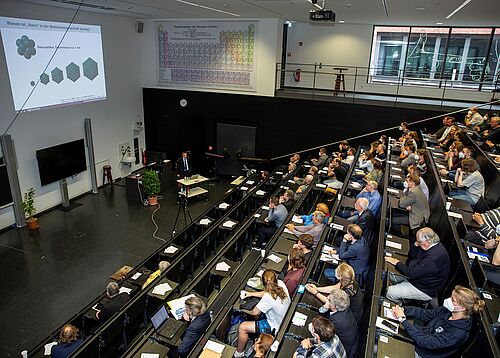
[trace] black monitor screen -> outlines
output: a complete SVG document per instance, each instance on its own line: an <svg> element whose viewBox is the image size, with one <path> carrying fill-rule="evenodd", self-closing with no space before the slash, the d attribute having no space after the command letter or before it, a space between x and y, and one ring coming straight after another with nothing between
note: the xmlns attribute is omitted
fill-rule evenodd
<svg viewBox="0 0 500 358"><path fill-rule="evenodd" d="M82 172L87 169L85 153L84 139L80 139L75 141L70 142L47 148L36 151L36 157L38 164L40 179L42 185L46 185Z"/></svg>

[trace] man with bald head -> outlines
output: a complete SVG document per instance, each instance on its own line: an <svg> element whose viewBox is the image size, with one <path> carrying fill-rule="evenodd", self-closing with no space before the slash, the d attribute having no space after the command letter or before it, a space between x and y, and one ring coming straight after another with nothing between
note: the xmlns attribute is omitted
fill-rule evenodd
<svg viewBox="0 0 500 358"><path fill-rule="evenodd" d="M355 200L355 209L358 215L355 223L362 229L363 235L366 241L370 248L371 253L375 253L377 249L377 240L375 240L376 235L375 224L375 218L373 214L369 208L369 202L367 198L362 197Z"/></svg>

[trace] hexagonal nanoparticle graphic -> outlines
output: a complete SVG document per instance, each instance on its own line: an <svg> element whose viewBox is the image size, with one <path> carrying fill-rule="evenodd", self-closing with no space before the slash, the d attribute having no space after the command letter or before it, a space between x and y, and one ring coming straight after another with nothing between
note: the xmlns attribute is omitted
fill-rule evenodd
<svg viewBox="0 0 500 358"><path fill-rule="evenodd" d="M84 76L91 80L93 80L98 74L98 68L97 64L93 59L89 57L88 59L83 62L83 72Z"/></svg>
<svg viewBox="0 0 500 358"><path fill-rule="evenodd" d="M51 71L52 79L52 80L58 84L64 79L63 75L63 71L57 67Z"/></svg>
<svg viewBox="0 0 500 358"><path fill-rule="evenodd" d="M50 80L48 74L44 73L40 76L40 82L45 85L47 85L48 84Z"/></svg>
<svg viewBox="0 0 500 358"><path fill-rule="evenodd" d="M71 62L66 68L66 77L74 82L80 78L80 68L75 63Z"/></svg>

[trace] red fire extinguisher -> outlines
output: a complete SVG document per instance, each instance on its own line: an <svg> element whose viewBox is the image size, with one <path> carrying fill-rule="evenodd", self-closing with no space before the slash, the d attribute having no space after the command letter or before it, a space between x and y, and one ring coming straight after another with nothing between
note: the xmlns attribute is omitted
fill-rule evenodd
<svg viewBox="0 0 500 358"><path fill-rule="evenodd" d="M297 69L294 73L294 79L296 82L300 82L301 70L302 69Z"/></svg>
<svg viewBox="0 0 500 358"><path fill-rule="evenodd" d="M146 151L142 148L141 147L142 163L143 165L147 165L147 158Z"/></svg>

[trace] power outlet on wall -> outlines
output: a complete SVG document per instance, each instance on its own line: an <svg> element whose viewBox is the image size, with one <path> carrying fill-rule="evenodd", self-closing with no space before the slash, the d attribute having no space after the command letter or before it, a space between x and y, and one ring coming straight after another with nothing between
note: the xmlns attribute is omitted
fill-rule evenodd
<svg viewBox="0 0 500 358"><path fill-rule="evenodd" d="M126 142L119 145L119 157L121 158L129 156L131 152L130 142Z"/></svg>

